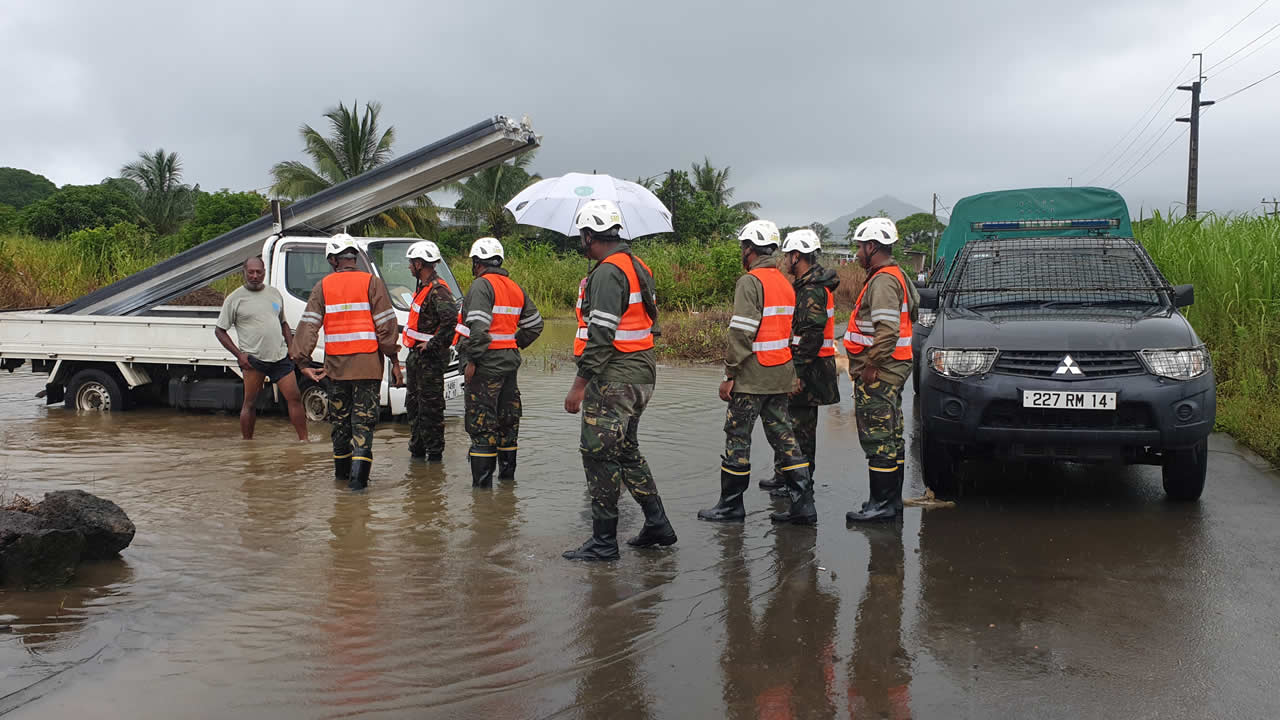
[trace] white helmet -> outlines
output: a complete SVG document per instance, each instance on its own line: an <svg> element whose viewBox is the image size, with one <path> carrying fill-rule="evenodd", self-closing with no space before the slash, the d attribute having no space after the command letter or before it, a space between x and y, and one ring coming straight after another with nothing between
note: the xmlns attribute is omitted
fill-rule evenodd
<svg viewBox="0 0 1280 720"><path fill-rule="evenodd" d="M820 250L821 244L819 236L812 229L804 228L789 233L781 247L782 252L798 252L802 254L809 254Z"/></svg>
<svg viewBox="0 0 1280 720"><path fill-rule="evenodd" d="M755 220L744 226L737 236L740 241L748 241L755 245L763 247L780 245L780 233L775 223L767 220Z"/></svg>
<svg viewBox="0 0 1280 720"><path fill-rule="evenodd" d="M333 256L342 254L349 251L358 254L359 250L357 243L348 233L339 233L332 236L326 243L326 256Z"/></svg>
<svg viewBox="0 0 1280 720"><path fill-rule="evenodd" d="M864 221L856 228L853 239L859 243L873 241L886 246L896 243L899 238L897 229L895 224L891 219L883 217L874 217Z"/></svg>
<svg viewBox="0 0 1280 720"><path fill-rule="evenodd" d="M418 259L428 263L434 263L441 260L441 254L436 244L430 241L423 240L415 243L410 246L406 253L406 259Z"/></svg>
<svg viewBox="0 0 1280 720"><path fill-rule="evenodd" d="M594 199L583 205L578 211L575 218L575 230L588 229L597 233L606 231L614 227L622 227L622 217L619 209L614 202L608 200Z"/></svg>
<svg viewBox="0 0 1280 720"><path fill-rule="evenodd" d="M495 258L504 258L504 250L502 244L496 238L490 237L483 237L476 240L470 248L469 257L484 260Z"/></svg>

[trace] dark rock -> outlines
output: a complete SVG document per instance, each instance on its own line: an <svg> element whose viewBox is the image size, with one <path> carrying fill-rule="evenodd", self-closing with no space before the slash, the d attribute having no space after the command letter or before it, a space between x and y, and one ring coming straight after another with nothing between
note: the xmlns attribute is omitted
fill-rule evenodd
<svg viewBox="0 0 1280 720"><path fill-rule="evenodd" d="M130 544L135 534L135 526L122 509L112 502L80 490L48 492L36 510L46 528L76 531L83 535L84 541L82 560L97 560L114 556Z"/></svg>
<svg viewBox="0 0 1280 720"><path fill-rule="evenodd" d="M9 510L0 510L0 550L21 536L31 534L41 529L41 519L28 513Z"/></svg>
<svg viewBox="0 0 1280 720"><path fill-rule="evenodd" d="M0 550L0 579L7 587L36 588L57 586L68 582L73 576L85 545L85 538L78 530L42 529L30 533L18 535Z"/></svg>

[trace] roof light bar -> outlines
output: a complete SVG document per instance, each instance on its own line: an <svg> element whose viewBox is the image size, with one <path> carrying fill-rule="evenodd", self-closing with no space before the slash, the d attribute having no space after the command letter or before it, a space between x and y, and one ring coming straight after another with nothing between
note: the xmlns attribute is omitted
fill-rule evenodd
<svg viewBox="0 0 1280 720"><path fill-rule="evenodd" d="M1100 219L1038 219L1003 221L995 221L975 222L971 223L971 230L978 232L988 232L1030 230L1106 229L1117 229L1121 226L1118 218L1102 218Z"/></svg>

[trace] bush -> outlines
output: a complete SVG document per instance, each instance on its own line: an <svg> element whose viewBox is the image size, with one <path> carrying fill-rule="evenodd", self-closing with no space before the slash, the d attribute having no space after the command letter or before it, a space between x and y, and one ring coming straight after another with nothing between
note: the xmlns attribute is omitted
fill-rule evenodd
<svg viewBox="0 0 1280 720"><path fill-rule="evenodd" d="M255 220L267 212L270 204L266 198L254 192L234 192L224 189L214 193L199 193L195 201L193 218L174 234L166 238L166 249L174 254L184 251Z"/></svg>
<svg viewBox="0 0 1280 720"><path fill-rule="evenodd" d="M20 210L53 194L57 189L54 183L43 176L23 169L5 167L0 169L0 204L7 205Z"/></svg>
<svg viewBox="0 0 1280 720"><path fill-rule="evenodd" d="M132 223L119 223L107 228L101 227L77 231L68 236L65 242L72 247L82 263L86 265L93 277L104 284L147 267L157 258L167 254L160 251L153 236Z"/></svg>
<svg viewBox="0 0 1280 720"><path fill-rule="evenodd" d="M26 232L45 239L62 238L78 230L99 227L108 227L121 223L139 222L139 210L135 199L112 182L87 186L66 186L50 196L23 209L21 223Z"/></svg>
<svg viewBox="0 0 1280 720"><path fill-rule="evenodd" d="M14 207L0 203L0 234L7 234L15 232L19 229L20 221L20 215Z"/></svg>

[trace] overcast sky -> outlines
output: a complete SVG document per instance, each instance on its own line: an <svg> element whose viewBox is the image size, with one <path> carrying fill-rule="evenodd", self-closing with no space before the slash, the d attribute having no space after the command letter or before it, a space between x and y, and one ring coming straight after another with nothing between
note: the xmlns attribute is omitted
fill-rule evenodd
<svg viewBox="0 0 1280 720"><path fill-rule="evenodd" d="M180 152L188 180L205 188L264 189L272 163L302 157L297 127L304 122L320 127L322 111L340 101L382 101L384 121L395 125L401 154L493 114L529 115L544 141L533 168L545 176L595 170L629 178L685 167L705 156L731 168L738 199L762 202L761 215L785 224L828 221L886 193L928 209L933 191L948 205L965 195L993 189L1089 182L1112 186L1128 168L1139 169L1187 128L1172 119L1186 113L1189 94L1178 92L1159 113L1141 115L1174 79L1191 80L1195 70L1178 68L1261 1L1122 0L919 2L536 2L432 1L182 2L3 0L0 15L0 164L41 172L58 184L99 182L146 148ZM1207 111L1202 127L1200 208L1256 212L1260 197L1280 194L1280 144L1276 140L1279 76ZM1121 188L1135 215L1185 200L1186 136ZM1205 98L1220 97L1280 68L1279 30L1208 72ZM1206 51L1206 70L1280 21L1280 2L1268 3ZM1152 124L1099 180L1094 178L1130 141L1104 156L1136 122Z"/></svg>

